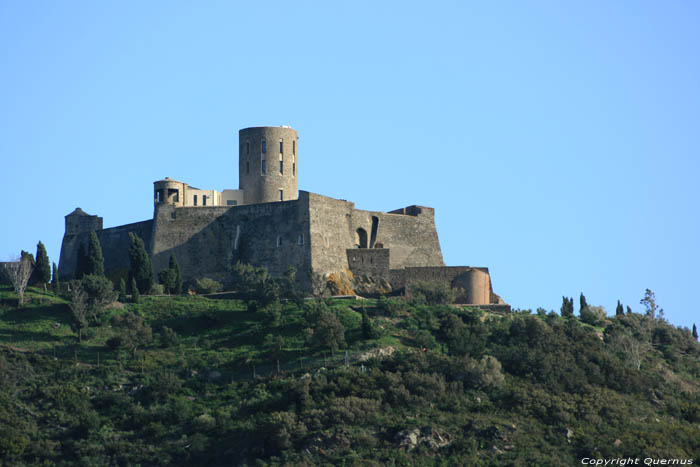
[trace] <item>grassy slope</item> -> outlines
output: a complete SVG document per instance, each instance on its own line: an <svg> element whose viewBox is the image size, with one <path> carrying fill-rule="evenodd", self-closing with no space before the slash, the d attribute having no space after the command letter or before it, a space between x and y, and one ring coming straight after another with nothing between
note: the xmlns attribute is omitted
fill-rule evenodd
<svg viewBox="0 0 700 467"><path fill-rule="evenodd" d="M266 462L315 463L323 461L382 465L387 463L517 465L570 465L585 455L698 458L700 447L700 399L698 395L698 353L669 356L651 348L640 374L616 368L625 362L611 356L593 330L565 330L559 317L541 329L516 313L506 317L481 316L489 335L485 353L498 355L504 365L505 382L495 387L476 387L454 376L462 360L447 356L448 344L439 340L428 353L417 350L423 330L439 337L440 324L429 309L403 310L389 317L377 312L374 301L363 302L384 335L376 340L362 340L358 302L335 300L330 305L345 326L350 360L367 349L391 345L400 351L397 358L343 366L344 351L334 354L309 348L304 340L305 314L292 303L285 303L279 327L266 326L264 313L248 311L244 302L193 297L144 297L142 303L108 311L102 326L91 328L80 345L70 327L70 313L64 299L32 289L29 293L30 303L23 309L15 309L13 294L7 287L0 288L0 373L3 379L0 451L8 465L54 462L102 464L230 464L262 457ZM129 310L144 316L154 330L155 340L134 358L125 350L110 350L105 341L113 334L108 315ZM399 449L402 429L429 427L445 431L452 444L439 450L423 445L408 453ZM165 325L181 336L176 346L160 346L157 333ZM267 333L285 337L283 351L275 353L263 344ZM583 350L566 349L565 332L582 332ZM543 332L540 341L518 336L509 321L525 320L527 336ZM611 366L617 376L598 376L589 374ZM533 349L540 349L524 367L521 355ZM600 347L600 352L577 360L590 347ZM629 378L629 385L616 386L615 378ZM219 380L207 378L211 370L223 374ZM611 359L590 366L588 359ZM552 343L561 338L564 348ZM278 359L283 374L276 374Z"/></svg>

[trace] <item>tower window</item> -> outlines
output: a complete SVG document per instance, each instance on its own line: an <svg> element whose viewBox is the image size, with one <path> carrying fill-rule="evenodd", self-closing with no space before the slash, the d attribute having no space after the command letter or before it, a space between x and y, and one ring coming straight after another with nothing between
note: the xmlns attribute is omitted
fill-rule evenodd
<svg viewBox="0 0 700 467"><path fill-rule="evenodd" d="M246 163L246 174L249 174L250 172L250 163L248 160Z"/></svg>
<svg viewBox="0 0 700 467"><path fill-rule="evenodd" d="M196 206L198 205L198 195L194 195L193 200L193 205Z"/></svg>
<svg viewBox="0 0 700 467"><path fill-rule="evenodd" d="M279 153L282 154L283 154L283 142L281 139L279 142Z"/></svg>
<svg viewBox="0 0 700 467"><path fill-rule="evenodd" d="M203 202L203 206L206 206L207 204L207 197L208 196L204 195L202 197Z"/></svg>
<svg viewBox="0 0 700 467"><path fill-rule="evenodd" d="M296 169L296 165L297 164L293 163L292 168L292 175L295 176Z"/></svg>
<svg viewBox="0 0 700 467"><path fill-rule="evenodd" d="M263 154L266 153L266 142L264 139L262 142L261 151Z"/></svg>
<svg viewBox="0 0 700 467"><path fill-rule="evenodd" d="M283 173L283 162L281 159L279 162L279 172L281 176Z"/></svg>
<svg viewBox="0 0 700 467"><path fill-rule="evenodd" d="M279 200L282 201L283 201L283 191L281 188L279 191Z"/></svg>
<svg viewBox="0 0 700 467"><path fill-rule="evenodd" d="M263 174L266 173L266 160L264 159L262 159L261 164L261 170Z"/></svg>
<svg viewBox="0 0 700 467"><path fill-rule="evenodd" d="M277 236L276 242L276 246L279 247L281 247L282 243L282 238L281 236Z"/></svg>
<svg viewBox="0 0 700 467"><path fill-rule="evenodd" d="M292 143L292 154L295 155L296 153L296 140L293 140Z"/></svg>
<svg viewBox="0 0 700 467"><path fill-rule="evenodd" d="M250 145L249 141L246 141L246 154L249 155L250 153Z"/></svg>

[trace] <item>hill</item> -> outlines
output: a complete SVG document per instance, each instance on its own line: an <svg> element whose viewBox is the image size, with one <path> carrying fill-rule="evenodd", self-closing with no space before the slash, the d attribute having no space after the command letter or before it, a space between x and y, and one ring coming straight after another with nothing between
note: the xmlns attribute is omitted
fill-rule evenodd
<svg viewBox="0 0 700 467"><path fill-rule="evenodd" d="M692 459L696 463L700 452L700 346L688 331L635 313L607 318L596 327L552 313L521 311L500 315L469 308L423 304L396 299L364 300L301 300L267 303L196 296L142 297L140 303L113 303L91 318L79 341L66 298L30 288L26 307L18 308L10 287L0 287L0 465L282 465L575 465L585 458Z"/></svg>

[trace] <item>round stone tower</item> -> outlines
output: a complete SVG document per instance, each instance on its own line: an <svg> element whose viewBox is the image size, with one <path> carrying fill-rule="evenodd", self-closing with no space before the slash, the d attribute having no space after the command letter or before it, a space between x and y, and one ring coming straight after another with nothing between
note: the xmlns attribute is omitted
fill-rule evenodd
<svg viewBox="0 0 700 467"><path fill-rule="evenodd" d="M239 188L244 191L244 204L250 204L291 200L297 200L298 142L298 136L296 130L285 126L280 127L256 127L246 128L239 131Z"/></svg>

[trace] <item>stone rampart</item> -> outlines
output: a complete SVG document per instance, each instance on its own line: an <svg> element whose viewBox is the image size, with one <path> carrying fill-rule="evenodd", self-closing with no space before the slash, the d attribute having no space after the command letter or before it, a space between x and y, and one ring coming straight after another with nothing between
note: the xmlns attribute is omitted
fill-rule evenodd
<svg viewBox="0 0 700 467"><path fill-rule="evenodd" d="M354 203L308 193L312 265L314 272L326 275L332 273L343 273L349 267L347 250L352 248L367 249L381 247L391 250L389 260L391 269L422 266L440 266L444 265L434 220L434 209L424 207L408 207L415 215L393 214L355 209Z"/></svg>
<svg viewBox="0 0 700 467"><path fill-rule="evenodd" d="M489 272L487 268L476 268L465 266L444 267L409 267L402 269L392 269L390 273L390 281L394 289L406 289L413 282L423 282L439 284L446 284L460 291L456 299L456 303L473 304L491 304L491 288Z"/></svg>
<svg viewBox="0 0 700 467"><path fill-rule="evenodd" d="M354 275L366 275L372 277L380 277L388 280L390 269L390 250L387 248L381 248L365 249L356 248L352 249L347 249L346 251L349 268Z"/></svg>
<svg viewBox="0 0 700 467"><path fill-rule="evenodd" d="M231 268L237 261L266 267L271 274L279 276L285 273L289 267L294 267L300 272L296 275L302 281L309 281L306 272L310 267L309 242L308 198L301 197L297 200L226 207L191 207L175 208L171 206L160 206L156 209L152 250L152 258L154 273L166 268L171 253L176 254L184 280L207 277L226 282L230 279Z"/></svg>

